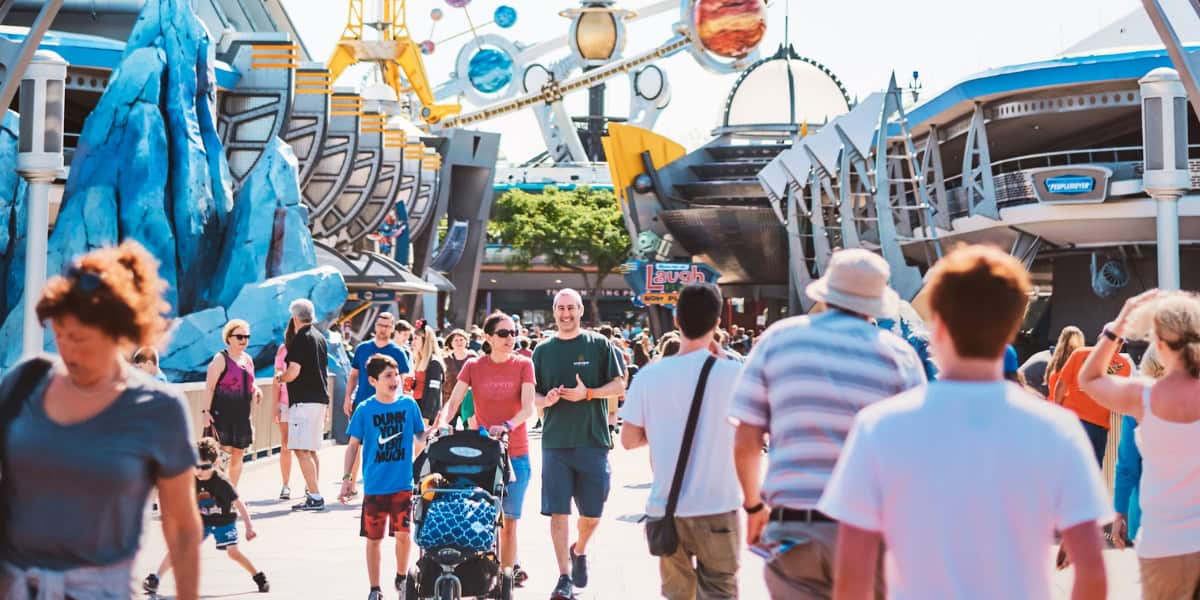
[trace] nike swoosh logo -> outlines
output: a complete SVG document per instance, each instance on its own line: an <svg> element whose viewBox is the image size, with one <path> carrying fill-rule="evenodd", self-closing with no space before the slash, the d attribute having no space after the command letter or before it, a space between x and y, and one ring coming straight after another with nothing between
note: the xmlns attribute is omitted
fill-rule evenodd
<svg viewBox="0 0 1200 600"><path fill-rule="evenodd" d="M387 437L386 438L381 435L378 440L379 445L385 445L391 441L399 437L404 432L399 432L395 434Z"/></svg>

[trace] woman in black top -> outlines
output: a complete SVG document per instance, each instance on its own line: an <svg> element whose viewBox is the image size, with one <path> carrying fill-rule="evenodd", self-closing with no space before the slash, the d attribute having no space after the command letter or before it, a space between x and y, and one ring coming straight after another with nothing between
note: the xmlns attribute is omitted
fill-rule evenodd
<svg viewBox="0 0 1200 600"><path fill-rule="evenodd" d="M410 343L413 357L414 381L413 396L420 407L423 418L427 427L433 422L441 408L443 388L445 377L445 368L433 329L426 324L418 323Z"/></svg>

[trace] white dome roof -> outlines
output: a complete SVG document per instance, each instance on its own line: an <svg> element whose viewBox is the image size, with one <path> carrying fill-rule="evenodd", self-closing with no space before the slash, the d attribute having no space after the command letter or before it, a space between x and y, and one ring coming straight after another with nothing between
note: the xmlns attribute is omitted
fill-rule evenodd
<svg viewBox="0 0 1200 600"><path fill-rule="evenodd" d="M749 67L731 92L726 108L725 126L801 123L821 124L849 111L850 107L845 90L835 76L825 67L807 59L777 55ZM789 84L794 93L789 95Z"/></svg>

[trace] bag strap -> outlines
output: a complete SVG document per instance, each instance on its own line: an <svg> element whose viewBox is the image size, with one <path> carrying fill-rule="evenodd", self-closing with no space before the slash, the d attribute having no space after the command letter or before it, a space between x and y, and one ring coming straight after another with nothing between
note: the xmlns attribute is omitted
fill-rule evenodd
<svg viewBox="0 0 1200 600"><path fill-rule="evenodd" d="M675 470L669 494L664 518L670 518L674 516L693 442L698 422L700 409L709 374L717 358L710 354L703 365L693 397Z"/></svg>
<svg viewBox="0 0 1200 600"><path fill-rule="evenodd" d="M52 366L52 362L47 358L39 356L31 359L19 367L14 376L0 392L0 459L5 455L4 451L8 427L16 418L19 414L24 401L31 395L37 385L45 376Z"/></svg>

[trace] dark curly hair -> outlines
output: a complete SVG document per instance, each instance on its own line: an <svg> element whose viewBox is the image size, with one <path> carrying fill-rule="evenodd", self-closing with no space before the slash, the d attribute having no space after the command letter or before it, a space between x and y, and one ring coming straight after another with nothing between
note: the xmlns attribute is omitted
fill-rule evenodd
<svg viewBox="0 0 1200 600"><path fill-rule="evenodd" d="M99 329L114 339L126 340L137 346L156 346L165 334L168 322L165 316L172 307L162 298L168 284L157 275L158 261L139 243L129 240L117 247L103 248L90 252L75 260L62 275L51 278L46 285L36 307L37 318L42 322L72 316L82 323Z"/></svg>
<svg viewBox="0 0 1200 600"><path fill-rule="evenodd" d="M214 463L219 459L220 446L219 442L215 439L211 437L205 437L198 440L197 444L198 454L201 460L207 462Z"/></svg>

